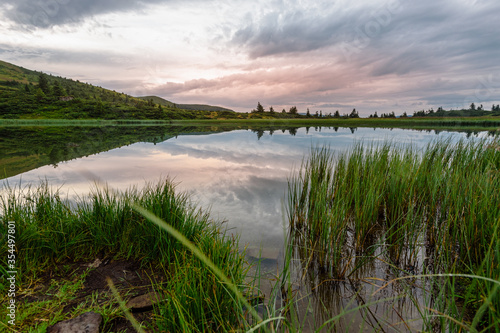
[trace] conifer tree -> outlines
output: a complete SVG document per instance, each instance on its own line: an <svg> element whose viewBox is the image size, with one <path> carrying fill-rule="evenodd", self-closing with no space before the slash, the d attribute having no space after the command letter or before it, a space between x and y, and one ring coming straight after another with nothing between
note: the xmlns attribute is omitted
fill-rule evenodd
<svg viewBox="0 0 500 333"><path fill-rule="evenodd" d="M359 114L357 113L356 109L352 109L354 110L350 113L349 118L359 118Z"/></svg>
<svg viewBox="0 0 500 333"><path fill-rule="evenodd" d="M66 94L65 90L64 90L59 82L60 81L55 81L53 85L52 90L54 96L57 97L65 96Z"/></svg>
<svg viewBox="0 0 500 333"><path fill-rule="evenodd" d="M259 101L257 107L256 111L259 113L263 113L264 112L264 108Z"/></svg>
<svg viewBox="0 0 500 333"><path fill-rule="evenodd" d="M44 98L45 100L46 95L45 94L41 88L37 88L35 96L36 96L37 101L41 102Z"/></svg>
<svg viewBox="0 0 500 333"><path fill-rule="evenodd" d="M47 95L50 93L50 88L48 80L46 76L42 72L39 76L38 81L38 86L46 96Z"/></svg>

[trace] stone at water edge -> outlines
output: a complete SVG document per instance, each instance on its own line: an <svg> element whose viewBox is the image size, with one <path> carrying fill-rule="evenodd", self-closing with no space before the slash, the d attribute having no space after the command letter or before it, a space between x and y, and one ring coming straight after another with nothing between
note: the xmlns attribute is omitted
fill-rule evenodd
<svg viewBox="0 0 500 333"><path fill-rule="evenodd" d="M134 311L145 311L151 309L152 309L153 305L157 303L161 298L159 294L155 292L149 292L149 293L139 296L135 297L131 299L126 303L126 307L131 310Z"/></svg>
<svg viewBox="0 0 500 333"><path fill-rule="evenodd" d="M101 260L97 258L93 263L86 265L90 268L98 268L102 263L102 261Z"/></svg>
<svg viewBox="0 0 500 333"><path fill-rule="evenodd" d="M72 319L59 322L52 326L47 329L47 333L99 333L99 328L102 322L102 315L98 313L91 312L87 312L77 317Z"/></svg>

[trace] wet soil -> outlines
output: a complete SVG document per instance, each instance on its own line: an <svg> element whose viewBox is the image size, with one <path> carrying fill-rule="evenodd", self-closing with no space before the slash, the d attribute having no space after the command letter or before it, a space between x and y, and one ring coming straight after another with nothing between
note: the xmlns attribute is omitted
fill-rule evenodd
<svg viewBox="0 0 500 333"><path fill-rule="evenodd" d="M110 278L125 302L134 297L146 294L153 291L152 280L157 286L166 281L165 274L161 274L150 267L142 267L140 262L132 260L121 260L97 259L92 262L65 263L58 265L56 269L48 271L40 277L35 287L20 295L20 301L25 304L41 301L59 301L56 296L58 287L69 282L82 283L82 287L77 290L73 297L69 297L70 301L60 304L63 308L62 312L68 320L77 309L98 312L99 305L112 304L117 308L119 307L117 301L111 291L106 278ZM117 311L117 316L107 319L100 332L137 332L125 317L122 311ZM134 316L138 322L143 324L147 327L152 327L153 309L148 309L144 311L134 311Z"/></svg>

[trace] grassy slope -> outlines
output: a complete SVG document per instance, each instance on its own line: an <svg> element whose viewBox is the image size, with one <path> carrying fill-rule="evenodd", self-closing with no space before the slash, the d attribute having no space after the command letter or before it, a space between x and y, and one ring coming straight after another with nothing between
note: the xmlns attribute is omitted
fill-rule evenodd
<svg viewBox="0 0 500 333"><path fill-rule="evenodd" d="M12 80L17 81L23 83L35 82L38 74L36 72L28 70L0 60L0 81L8 81ZM9 89L3 85L0 85L0 89Z"/></svg>
<svg viewBox="0 0 500 333"><path fill-rule="evenodd" d="M9 119L90 119L94 118L105 119L180 119L211 118L220 116L221 114L234 113L232 110L208 105L190 105L182 106L156 96L151 96L136 98L126 94L98 87L85 83L51 75L44 75L49 82L50 90L45 90L43 98L37 94L40 72L32 71L0 60L0 118ZM64 90L63 95L57 95L54 85L59 84ZM60 101L61 96L70 96L74 99L70 101Z"/></svg>
<svg viewBox="0 0 500 333"><path fill-rule="evenodd" d="M14 83L19 83L37 86L38 84L38 78L41 73L20 67L0 60L0 92L17 91L20 89L24 89L24 86L18 86ZM125 94L90 85L90 84L65 78L48 75L49 80L55 80L60 82L64 86L70 88L67 95L71 95L74 97L88 97L91 95L92 99L95 94L97 98L102 96L103 100L110 98L117 98L126 96ZM129 98L140 101L131 96L128 96Z"/></svg>

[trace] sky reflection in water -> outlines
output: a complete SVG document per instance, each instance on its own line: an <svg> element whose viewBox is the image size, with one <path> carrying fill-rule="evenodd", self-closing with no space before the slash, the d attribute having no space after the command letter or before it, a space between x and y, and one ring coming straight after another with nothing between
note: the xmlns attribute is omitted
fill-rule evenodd
<svg viewBox="0 0 500 333"><path fill-rule="evenodd" d="M395 129L391 130L360 128L353 132L347 128L319 130L300 128L294 137L287 132L276 131L271 135L267 131L259 140L255 132L244 130L207 135L182 135L155 145L150 143L138 143L79 159L61 163L57 167L45 166L2 181L11 185L32 183L36 184L45 179L52 185L60 188L60 194L71 199L76 196L85 196L93 186L93 177L103 180L111 187L118 190L125 190L132 186L140 187L146 182L156 183L160 179L169 177L178 183L178 189L190 193L193 200L205 209L210 208L214 220L225 221L232 232L240 235L240 247L248 245L249 254L256 257L261 245L265 257L276 259L283 245L285 196L287 181L293 170L299 167L304 156L308 155L311 147L327 144L337 151L348 149L356 141L362 140L368 142L390 140L399 143L412 143L420 147L439 137L459 139L466 134L443 132L438 134L426 132Z"/></svg>
<svg viewBox="0 0 500 333"><path fill-rule="evenodd" d="M38 184L45 179L59 190L61 197L68 197L71 201L76 196L84 196L92 189L95 179L103 180L113 189L123 191L133 186L142 187L146 182L157 183L160 179L168 177L178 184L178 190L188 192L195 203L205 209L210 208L214 220L225 221L231 233L239 235L241 248L247 247L248 259L263 257L260 267L260 274L268 276L270 282L283 258L284 233L287 180L310 152L311 148L326 145L337 152L351 148L355 142L362 141L367 143L389 141L421 147L438 138L456 140L466 137L465 133L449 132L427 132L395 129L391 130L361 128L353 131L347 128L318 130L301 128L292 136L289 132L275 131L271 136L268 131L261 135L251 131L243 130L206 135L180 135L158 144L138 143L90 156L60 163L57 167L45 166L5 180L0 183L14 185ZM319 284L317 272L313 269L299 288L304 295L313 295L303 298L298 304L298 309L322 322L338 314L341 310L357 306L364 302L377 301L381 298L395 296L403 290L386 288L372 299L370 295L379 288L359 278L338 283L334 281ZM400 318L395 316L396 311L409 319L408 331L417 331L422 324L417 308L404 294L395 304L391 301L378 304L369 309L370 314L395 324L400 322ZM373 259L357 271L360 275L386 280L390 279L390 268ZM367 313L361 312L343 317L339 327L361 327L367 325L366 319ZM295 260L297 267L292 268L292 281L300 281L304 278L299 262ZM422 290L412 289L413 298L424 304ZM265 278L260 286L265 295L269 295L271 286ZM487 133L480 133L477 137L483 137ZM404 332L406 327L398 326Z"/></svg>

